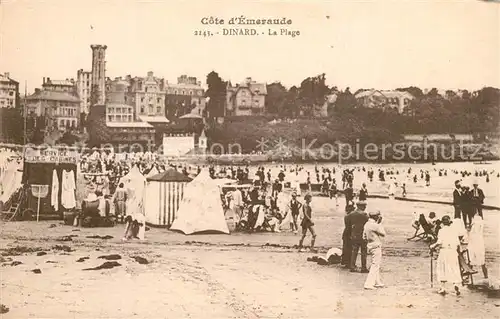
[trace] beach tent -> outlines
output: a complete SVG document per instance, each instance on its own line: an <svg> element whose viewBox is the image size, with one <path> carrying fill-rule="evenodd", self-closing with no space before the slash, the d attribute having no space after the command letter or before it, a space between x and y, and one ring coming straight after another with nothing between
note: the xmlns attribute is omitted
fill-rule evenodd
<svg viewBox="0 0 500 319"><path fill-rule="evenodd" d="M179 172L174 169L169 169L163 172L147 178L145 207L146 223L156 226L170 226L174 220L178 209L184 195L184 190L186 186L192 179Z"/></svg>
<svg viewBox="0 0 500 319"><path fill-rule="evenodd" d="M220 232L229 234L229 230L225 219L219 187L217 181L211 178L208 169L204 169L200 173L193 181L186 185L184 192L184 197L177 212L177 215L170 229L180 231L186 234L190 234L208 231Z"/></svg>
<svg viewBox="0 0 500 319"><path fill-rule="evenodd" d="M124 188L127 189L128 196L129 200L127 200L127 214L132 213L140 213L144 214L144 207L143 203L145 195L146 183L147 183L146 179L139 170L137 166L133 166L129 172L129 173L122 177L119 182L124 184ZM140 210L136 209L139 207L143 208ZM133 198L135 200L130 200Z"/></svg>
<svg viewBox="0 0 500 319"><path fill-rule="evenodd" d="M153 166L150 170L146 175L146 179L147 179L154 176L159 174L159 172L157 168L155 167L157 166Z"/></svg>

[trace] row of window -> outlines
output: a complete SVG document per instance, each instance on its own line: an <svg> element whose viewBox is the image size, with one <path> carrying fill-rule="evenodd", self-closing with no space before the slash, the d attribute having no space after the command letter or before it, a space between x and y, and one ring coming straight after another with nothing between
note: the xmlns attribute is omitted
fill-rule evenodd
<svg viewBox="0 0 500 319"><path fill-rule="evenodd" d="M76 104L79 104L79 102L61 102L57 101L53 104L57 107L75 107Z"/></svg>
<svg viewBox="0 0 500 319"><path fill-rule="evenodd" d="M397 98L388 98L387 101L392 104L399 104L399 99ZM410 100L407 98L404 99L404 103L405 105L409 104Z"/></svg>
<svg viewBox="0 0 500 319"><path fill-rule="evenodd" d="M162 108L161 106L157 106L156 109L156 114L162 114L163 112ZM153 114L154 112L154 107L151 105L149 105L148 111L149 114ZM141 115L144 115L145 113L145 106L141 105L140 110Z"/></svg>
<svg viewBox="0 0 500 319"><path fill-rule="evenodd" d="M132 122L133 120L133 116L131 115L108 115L108 121L111 122Z"/></svg>
<svg viewBox="0 0 500 319"><path fill-rule="evenodd" d="M1 95L5 95L14 96L14 91L12 90L4 90L0 89L0 93Z"/></svg>
<svg viewBox="0 0 500 319"><path fill-rule="evenodd" d="M133 113L133 109L130 107L111 107L109 108L108 109L108 113L121 113L119 114L128 113Z"/></svg>
<svg viewBox="0 0 500 319"><path fill-rule="evenodd" d="M77 109L75 108L62 107L57 109L56 114L60 116L77 116Z"/></svg>
<svg viewBox="0 0 500 319"><path fill-rule="evenodd" d="M167 90L169 94L180 95L196 95L200 96L204 93L203 92L202 90L194 90L196 91L190 90L181 90L173 89L169 89Z"/></svg>
<svg viewBox="0 0 500 319"><path fill-rule="evenodd" d="M162 104L162 100L161 98L157 98L156 101L158 104ZM153 98L151 97L150 97L148 102L151 103L153 102ZM142 104L145 100L145 98L143 97L141 97L141 100L140 100ZM126 96L125 99L126 101Z"/></svg>
<svg viewBox="0 0 500 319"><path fill-rule="evenodd" d="M0 99L0 107L10 106L14 106L14 100L12 99Z"/></svg>
<svg viewBox="0 0 500 319"><path fill-rule="evenodd" d="M240 101L241 103L239 104L243 105L247 105L247 101L245 99L241 99ZM260 104L260 100L258 99L256 99L253 101L255 105L259 105ZM251 105L252 101L251 99L249 102L249 105Z"/></svg>
<svg viewBox="0 0 500 319"><path fill-rule="evenodd" d="M59 129L60 128L67 128L71 127L72 128L76 128L77 124L77 121L75 120L64 119L60 119L58 122Z"/></svg>

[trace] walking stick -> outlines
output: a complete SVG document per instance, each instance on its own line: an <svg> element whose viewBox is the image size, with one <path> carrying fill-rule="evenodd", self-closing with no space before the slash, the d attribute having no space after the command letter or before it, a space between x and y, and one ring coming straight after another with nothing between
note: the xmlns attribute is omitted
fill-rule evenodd
<svg viewBox="0 0 500 319"><path fill-rule="evenodd" d="M433 251L431 248L430 255L430 274L431 284L431 288L433 288Z"/></svg>

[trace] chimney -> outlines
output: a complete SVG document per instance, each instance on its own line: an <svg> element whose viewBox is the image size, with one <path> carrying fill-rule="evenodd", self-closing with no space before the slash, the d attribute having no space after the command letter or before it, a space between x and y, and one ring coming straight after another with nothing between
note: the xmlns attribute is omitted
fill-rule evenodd
<svg viewBox="0 0 500 319"><path fill-rule="evenodd" d="M46 83L46 79L47 78L43 77L43 81L42 84L44 85Z"/></svg>
<svg viewBox="0 0 500 319"><path fill-rule="evenodd" d="M9 72L5 72L4 75L5 77L9 78L10 77L10 73Z"/></svg>
<svg viewBox="0 0 500 319"><path fill-rule="evenodd" d="M252 78L251 77L247 77L246 79L246 83L248 84L252 82Z"/></svg>

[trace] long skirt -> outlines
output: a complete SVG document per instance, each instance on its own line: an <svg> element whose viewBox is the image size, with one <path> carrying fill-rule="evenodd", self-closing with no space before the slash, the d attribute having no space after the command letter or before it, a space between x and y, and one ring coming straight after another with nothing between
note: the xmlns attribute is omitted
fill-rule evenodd
<svg viewBox="0 0 500 319"><path fill-rule="evenodd" d="M482 234L475 234L471 233L469 236L469 243L467 249L468 247L470 261L471 265L476 266L481 266L485 264L485 249L484 238Z"/></svg>
<svg viewBox="0 0 500 319"><path fill-rule="evenodd" d="M437 279L440 281L444 281L453 283L458 284L462 282L462 280L458 258L458 254L455 249L447 248L442 248L439 253L436 270L437 274Z"/></svg>

